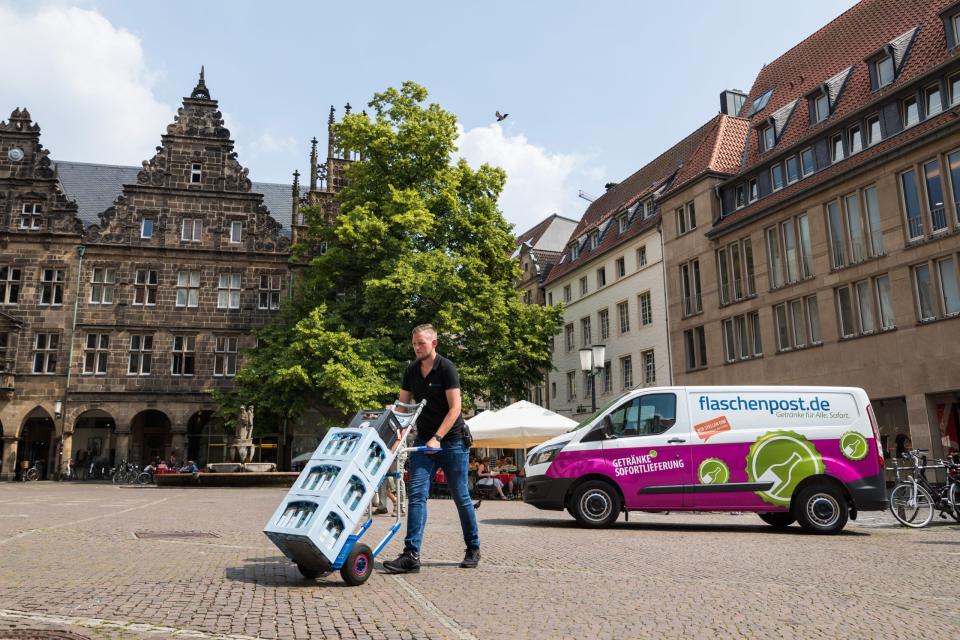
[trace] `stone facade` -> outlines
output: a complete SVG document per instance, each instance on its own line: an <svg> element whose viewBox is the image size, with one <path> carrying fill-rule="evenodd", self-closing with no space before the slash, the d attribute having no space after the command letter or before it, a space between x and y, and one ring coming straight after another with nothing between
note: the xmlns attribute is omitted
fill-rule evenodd
<svg viewBox="0 0 960 640"><path fill-rule="evenodd" d="M291 238L263 204L263 195L254 191L246 169L239 163L216 101L211 99L202 75L164 135L157 151L94 224L84 224L40 141L40 130L26 110L16 109L7 122L0 122L0 368L0 431L3 443L0 479L12 479L22 463L40 463L46 477L67 469L69 461L89 463L145 462L157 456L214 461L223 457L223 434L209 390L230 388L245 351L255 345L252 330L271 321L289 290ZM290 206L294 215L300 194L295 185Z"/></svg>

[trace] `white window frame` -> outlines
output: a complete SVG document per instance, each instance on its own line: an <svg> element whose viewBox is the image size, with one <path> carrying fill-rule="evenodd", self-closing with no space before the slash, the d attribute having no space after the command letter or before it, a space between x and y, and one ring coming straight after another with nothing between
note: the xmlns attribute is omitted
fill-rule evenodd
<svg viewBox="0 0 960 640"><path fill-rule="evenodd" d="M218 274L218 296L217 309L240 309L240 298L242 287L242 278L241 273L235 272L227 272Z"/></svg>
<svg viewBox="0 0 960 640"><path fill-rule="evenodd" d="M158 270L152 269L136 269L134 280L134 295L131 304L135 306L156 306L157 300L159 283ZM138 297L142 298L138 301Z"/></svg>
<svg viewBox="0 0 960 640"><path fill-rule="evenodd" d="M141 224L140 239L152 239L155 226L155 220L151 217L145 217L141 220Z"/></svg>
<svg viewBox="0 0 960 640"><path fill-rule="evenodd" d="M128 345L128 361L127 376L145 377L151 375L152 365L153 344L154 336L152 333L136 333L130 335L130 339Z"/></svg>
<svg viewBox="0 0 960 640"><path fill-rule="evenodd" d="M188 335L180 335L174 334L171 346L171 376L178 377L191 377L195 375L196 357L196 336Z"/></svg>
<svg viewBox="0 0 960 640"><path fill-rule="evenodd" d="M213 377L235 377L237 369L238 345L238 336L215 336L214 345L214 364Z"/></svg>
<svg viewBox="0 0 960 640"><path fill-rule="evenodd" d="M179 308L197 308L199 305L199 297L201 278L201 272L193 270L183 270L178 272L177 276L176 295L176 301L175 306Z"/></svg>
<svg viewBox="0 0 960 640"><path fill-rule="evenodd" d="M202 163L191 163L191 169L190 184L202 184Z"/></svg>
<svg viewBox="0 0 960 640"><path fill-rule="evenodd" d="M242 243L243 231L243 222L235 220L230 223L230 238L229 242L232 244L238 244Z"/></svg>
<svg viewBox="0 0 960 640"><path fill-rule="evenodd" d="M110 335L106 333L88 333L85 338L84 345L84 357L82 367L82 375L95 375L99 376L106 375L109 355L109 347Z"/></svg>
<svg viewBox="0 0 960 640"><path fill-rule="evenodd" d="M181 235L181 241L186 242L201 242L202 238L202 220L198 218L185 218L182 220Z"/></svg>

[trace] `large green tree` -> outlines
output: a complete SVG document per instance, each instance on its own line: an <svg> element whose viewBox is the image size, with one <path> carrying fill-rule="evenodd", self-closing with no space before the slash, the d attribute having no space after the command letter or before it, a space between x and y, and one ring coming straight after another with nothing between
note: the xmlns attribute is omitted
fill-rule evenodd
<svg viewBox="0 0 960 640"><path fill-rule="evenodd" d="M332 130L338 147L361 154L347 169L348 185L338 195L340 214L330 225L315 208L306 210L309 231L302 251L326 241L328 250L311 258L307 267L297 270L295 291L278 324L260 331L258 345L237 377L238 392L221 400L228 415L242 402L251 402L271 415L293 417L311 405L345 414L395 398L403 366L411 358L410 330L419 323L432 322L440 334L439 352L451 357L458 366L466 400L482 397L498 403L524 394L528 385L539 382L551 365L550 344L562 321L558 309L523 304L513 284L518 275L512 231L496 205L506 179L504 170L486 165L474 170L463 159L455 160L456 117L435 104L427 104L427 91L413 82L376 94L369 105L372 114L347 114Z"/></svg>

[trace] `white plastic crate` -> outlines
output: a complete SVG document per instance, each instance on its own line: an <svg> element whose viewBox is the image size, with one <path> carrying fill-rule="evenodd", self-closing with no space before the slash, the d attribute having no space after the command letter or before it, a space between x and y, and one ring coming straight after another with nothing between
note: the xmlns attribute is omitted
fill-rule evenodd
<svg viewBox="0 0 960 640"><path fill-rule="evenodd" d="M378 486L392 460L392 456L375 430L371 429L331 429L314 452L305 470L319 461L340 462L354 462L374 487ZM298 484L303 476L302 472Z"/></svg>
<svg viewBox="0 0 960 640"><path fill-rule="evenodd" d="M310 460L287 495L291 497L295 495L315 500L320 504L325 504L329 501L339 506L344 513L350 516L351 524L357 524L376 487L354 462L318 460Z"/></svg>
<svg viewBox="0 0 960 640"><path fill-rule="evenodd" d="M302 496L288 496L274 513L264 531L292 560L299 561L306 560L292 556L302 554L305 544L314 551L323 555L330 564L334 563L343 545L353 530L352 520L330 499L324 504ZM289 553L289 549L296 547L298 554ZM285 543L297 543L289 546Z"/></svg>

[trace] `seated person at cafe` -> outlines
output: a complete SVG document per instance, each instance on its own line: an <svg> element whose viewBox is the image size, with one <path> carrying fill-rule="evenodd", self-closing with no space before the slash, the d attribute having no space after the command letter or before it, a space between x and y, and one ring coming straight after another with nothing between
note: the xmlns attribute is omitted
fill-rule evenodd
<svg viewBox="0 0 960 640"><path fill-rule="evenodd" d="M501 499L508 499L503 490L503 482L493 472L489 464L489 458L485 458L478 464L478 477L477 486L484 487L493 486Z"/></svg>

